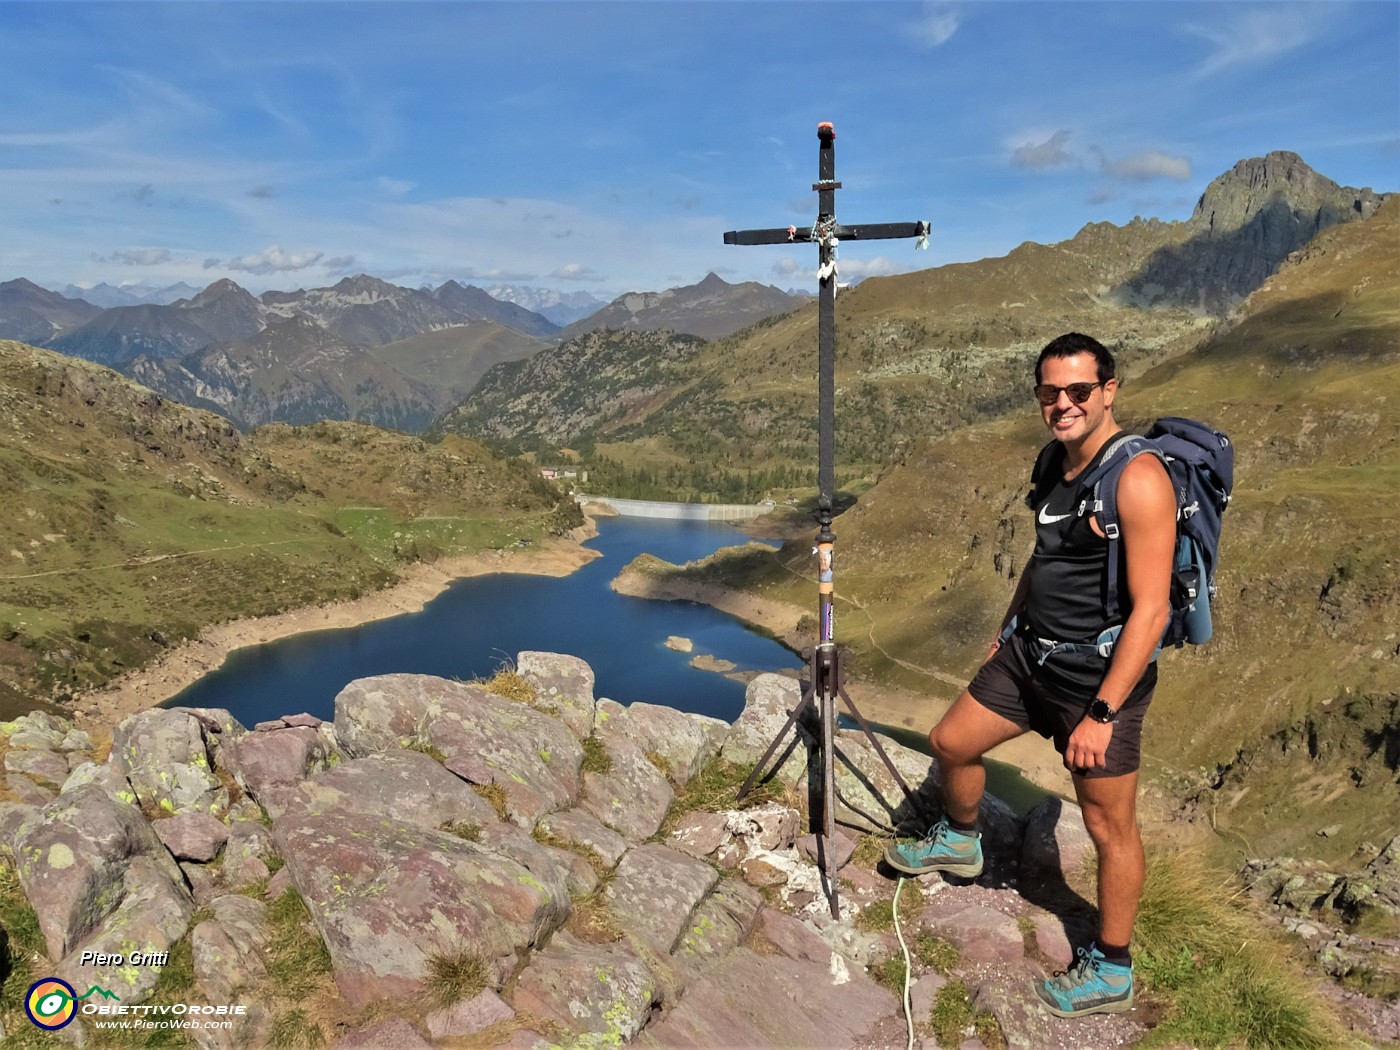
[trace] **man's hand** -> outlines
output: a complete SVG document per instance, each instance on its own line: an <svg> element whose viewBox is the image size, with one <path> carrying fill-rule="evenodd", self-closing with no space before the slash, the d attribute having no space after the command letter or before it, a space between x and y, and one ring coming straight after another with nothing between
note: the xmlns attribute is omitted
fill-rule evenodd
<svg viewBox="0 0 1400 1050"><path fill-rule="evenodd" d="M1113 727L1112 723L1101 723L1085 716L1072 732L1064 754L1064 764L1072 773L1106 767L1106 751L1112 737Z"/></svg>

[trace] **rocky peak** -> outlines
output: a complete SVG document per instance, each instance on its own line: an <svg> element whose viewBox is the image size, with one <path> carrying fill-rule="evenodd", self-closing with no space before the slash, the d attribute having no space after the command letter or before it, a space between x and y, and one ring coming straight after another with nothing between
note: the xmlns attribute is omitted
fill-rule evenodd
<svg viewBox="0 0 1400 1050"><path fill-rule="evenodd" d="M1321 229L1341 221L1369 218L1387 197L1368 188L1343 187L1312 169L1297 153L1275 150L1265 156L1242 160L1211 182L1196 205L1189 224L1202 233L1219 234L1241 229L1265 211L1290 212L1296 220L1311 226L1310 237Z"/></svg>
<svg viewBox="0 0 1400 1050"><path fill-rule="evenodd" d="M231 279L223 278L214 282L190 299L183 301L184 305L196 308L220 304L250 305L256 307L257 303L253 296Z"/></svg>
<svg viewBox="0 0 1400 1050"><path fill-rule="evenodd" d="M363 273L340 280L331 290L335 293L344 297L360 297L366 301L373 301L384 298L393 298L402 293L404 289Z"/></svg>
<svg viewBox="0 0 1400 1050"><path fill-rule="evenodd" d="M1185 226L1190 237L1184 242L1155 250L1139 271L1115 290L1119 300L1138 306L1187 305L1210 314L1224 314L1272 276L1289 256L1331 225L1369 219L1389 195L1340 185L1311 169L1296 152L1276 151L1264 156L1242 160L1210 183Z"/></svg>

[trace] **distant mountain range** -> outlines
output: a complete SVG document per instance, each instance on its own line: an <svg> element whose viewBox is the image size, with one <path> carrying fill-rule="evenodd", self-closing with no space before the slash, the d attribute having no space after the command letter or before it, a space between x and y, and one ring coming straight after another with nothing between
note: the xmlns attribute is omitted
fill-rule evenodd
<svg viewBox="0 0 1400 1050"><path fill-rule="evenodd" d="M1066 331L1099 332L1128 368L1189 347L1326 227L1371 219L1387 195L1341 186L1315 172L1294 153L1279 152L1241 162L1211 182L1187 222L1136 219L1122 226L1095 222L1060 244L1025 243L1005 256L864 281L837 299L838 458L852 470L879 471L908 442L985 418L1024 397L1024 372L1044 342ZM490 372L464 403L438 421L433 430L524 443L546 434L553 444L630 443L629 461L659 470L674 462L716 464L711 493L730 480L719 475L811 460L815 410L815 306L807 305L725 340L705 345L679 340L674 347L617 339L568 339L543 360ZM560 334L566 336L596 323L623 332L657 323L675 305L701 302L722 287L758 290L761 286L728 286L712 275L698 285L666 293L626 296Z"/></svg>
<svg viewBox="0 0 1400 1050"><path fill-rule="evenodd" d="M730 335L761 320L795 310L811 301L810 297L789 294L774 287L751 282L732 285L711 272L705 279L694 285L657 292L630 292L618 298L600 310L565 327L559 334L565 340L601 329L624 331L655 331L666 330L713 339Z"/></svg>
<svg viewBox="0 0 1400 1050"><path fill-rule="evenodd" d="M589 412L566 411L575 428L614 430L625 413L630 430L671 438L698 411L734 429L731 438L748 451L795 444L808 425L807 392L795 390L792 377L810 372L811 298L753 282L732 285L713 273L695 285L653 292L630 292L563 326L524 304L535 304L561 318L599 303L590 296L508 286L489 291L450 280L438 288L407 289L362 273L329 287L252 294L226 278L205 288L117 289L105 284L84 291L107 301L144 296L151 300L107 307L47 290L23 278L0 284L0 335L115 367L172 398L213 408L243 426L338 417L416 431L469 395L487 370L543 352L581 364L561 390L556 368L516 369L493 380L479 402L454 413L445 428L517 435L537 422L523 406L564 404L598 378L583 364L601 352L639 354L637 385L647 396L588 397ZM955 424L943 381L910 402L911 391L948 372L953 360L1014 343L1029 333L1088 326L1097 315L1136 307L1138 328L1159 347L1207 318L1226 314L1323 228L1373 215L1385 195L1341 186L1313 171L1296 154L1279 152L1241 162L1211 183L1188 221L1137 220L1122 227L1096 222L1062 245L1024 244L1006 257L865 281L843 297L842 367L859 382L845 449L875 463L926 420L935 427ZM636 344L583 338L606 329L623 334L662 333L712 340L738 336L737 348L721 369L692 343L659 357L669 371L666 383L644 361L654 340ZM630 368L618 360L605 385L615 393L625 388ZM570 429L553 419L539 424L553 435ZM759 433L777 419L792 420L772 433ZM707 406L679 394L694 387ZM158 301L178 291L192 292L170 302ZM1123 322L1104 316L1109 330Z"/></svg>
<svg viewBox="0 0 1400 1050"><path fill-rule="evenodd" d="M606 301L582 291L565 293L554 290L515 285L497 285L486 289L487 293L497 300L513 303L542 316L561 327L588 316L607 305Z"/></svg>
<svg viewBox="0 0 1400 1050"><path fill-rule="evenodd" d="M415 431L466 395L489 366L530 356L562 338L612 325L637 332L664 329L709 336L732 333L759 318L795 308L803 299L757 285L730 285L712 274L696 286L659 293L629 294L607 305L583 292L569 295L508 286L497 290L513 299L537 303L575 321L565 334L555 322L514 300L498 298L480 288L449 281L437 288L408 289L362 274L330 287L253 295L227 278L170 302L144 301L106 284L95 289L106 302L125 301L107 308L47 290L23 278L0 284L0 338L11 338L117 368L171 398L216 410L245 427L273 421L300 423L320 418L348 419ZM578 312L591 308L590 316L577 321Z"/></svg>
<svg viewBox="0 0 1400 1050"><path fill-rule="evenodd" d="M64 287L61 294L69 299L79 299L102 308L137 305L148 303L166 305L197 294L201 289L183 282L161 287L139 284L113 286L104 282L86 288L71 284Z"/></svg>

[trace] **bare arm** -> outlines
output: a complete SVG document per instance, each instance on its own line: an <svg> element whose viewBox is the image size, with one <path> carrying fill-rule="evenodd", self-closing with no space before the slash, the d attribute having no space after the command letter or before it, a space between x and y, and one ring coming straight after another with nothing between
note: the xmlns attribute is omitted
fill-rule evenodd
<svg viewBox="0 0 1400 1050"><path fill-rule="evenodd" d="M1115 709L1120 707L1147 668L1160 641L1170 615L1170 586L1176 534L1176 499L1166 470L1154 456L1141 455L1126 467L1120 478L1117 496L1122 541L1126 557L1127 591L1130 610L1097 695ZM1072 769L1102 767L1113 725L1102 724L1086 717L1073 731L1065 755L1065 764Z"/></svg>

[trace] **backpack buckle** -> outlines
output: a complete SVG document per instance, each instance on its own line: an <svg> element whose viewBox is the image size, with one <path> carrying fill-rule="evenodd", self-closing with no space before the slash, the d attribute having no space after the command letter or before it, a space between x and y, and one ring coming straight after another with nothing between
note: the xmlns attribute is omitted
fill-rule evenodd
<svg viewBox="0 0 1400 1050"><path fill-rule="evenodd" d="M1105 537L1110 540L1118 540L1120 535L1119 525L1115 522L1109 523L1105 526Z"/></svg>

